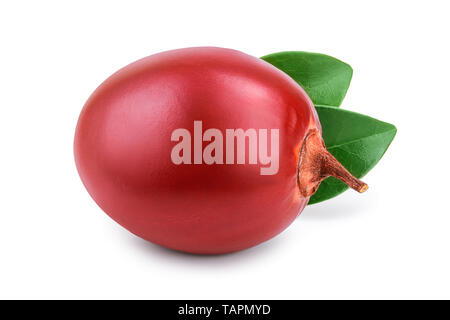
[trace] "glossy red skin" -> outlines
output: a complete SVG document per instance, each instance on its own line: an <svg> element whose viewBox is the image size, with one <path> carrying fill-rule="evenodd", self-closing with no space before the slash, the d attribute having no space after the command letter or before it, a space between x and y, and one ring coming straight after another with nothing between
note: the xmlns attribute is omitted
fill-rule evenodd
<svg viewBox="0 0 450 320"><path fill-rule="evenodd" d="M152 55L129 65L114 74L98 87L85 104L77 125L74 147L76 164L81 178L90 195L109 216L131 232L149 241L170 248L191 253L206 254L228 253L252 247L275 236L291 224L309 200L300 196L297 184L297 170L299 153L304 137L309 130L320 127L312 102L300 86L284 73L264 61L235 50L210 47L200 47L175 50ZM241 164L227 165L176 165L171 162L171 151L176 142L171 141L171 132L178 128L186 128L193 133L193 120L203 120L203 131L209 128L218 128L223 132L229 128L280 129L280 166L277 175L260 175L260 165Z"/></svg>

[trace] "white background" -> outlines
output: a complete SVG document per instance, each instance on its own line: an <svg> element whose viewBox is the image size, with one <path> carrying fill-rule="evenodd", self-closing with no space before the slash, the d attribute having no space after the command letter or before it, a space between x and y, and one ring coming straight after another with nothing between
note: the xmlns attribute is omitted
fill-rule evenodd
<svg viewBox="0 0 450 320"><path fill-rule="evenodd" d="M450 66L448 1L250 1L192 1L173 1L2 1L0 9L0 298L191 298L268 298L450 298L450 267L449 152L448 142ZM355 69L352 84L342 107L395 124L399 132L384 158L364 179L371 187L363 196L350 191L335 199L306 208L300 217L284 232L272 240L249 250L224 256L196 256L169 251L141 240L120 227L99 209L83 187L74 164L72 146L77 117L88 95L111 73L134 60L163 50L201 45L229 47L257 56L279 51L298 50L326 53L349 63Z"/></svg>

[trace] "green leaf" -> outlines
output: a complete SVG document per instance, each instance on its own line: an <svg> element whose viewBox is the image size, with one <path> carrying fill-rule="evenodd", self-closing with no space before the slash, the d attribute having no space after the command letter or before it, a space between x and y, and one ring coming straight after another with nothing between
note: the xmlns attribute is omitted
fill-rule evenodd
<svg viewBox="0 0 450 320"><path fill-rule="evenodd" d="M340 106L344 98L349 87L353 72L352 68L347 64L339 60L328 55L298 51L287 51L285 52L280 52L267 55L261 58L288 74L292 78L303 88L312 100L314 104L332 106Z"/></svg>
<svg viewBox="0 0 450 320"><path fill-rule="evenodd" d="M382 157L392 141L397 131L395 126L358 113L327 106L316 106L317 111L322 125L324 141L329 152L349 171L358 178L362 177L373 168ZM312 204L327 200L340 194L349 188L343 182L333 177L329 177L322 182L317 191L310 199L309 204Z"/></svg>

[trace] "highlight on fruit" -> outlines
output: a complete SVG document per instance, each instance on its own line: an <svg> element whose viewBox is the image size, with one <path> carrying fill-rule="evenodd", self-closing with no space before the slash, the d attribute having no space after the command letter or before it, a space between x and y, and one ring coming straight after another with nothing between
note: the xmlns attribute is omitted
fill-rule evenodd
<svg viewBox="0 0 450 320"><path fill-rule="evenodd" d="M307 205L328 200L351 188L363 194L369 187L360 180L382 157L396 134L395 126L361 114L339 108L349 87L353 71L348 64L327 55L297 51L278 52L259 58L231 49L212 47L197 47L173 50L151 55L128 65L113 74L94 91L82 109L76 128L74 144L75 163L84 186L103 211L129 231L146 240L171 249L198 254L221 254L247 249L270 239L288 227Z"/></svg>

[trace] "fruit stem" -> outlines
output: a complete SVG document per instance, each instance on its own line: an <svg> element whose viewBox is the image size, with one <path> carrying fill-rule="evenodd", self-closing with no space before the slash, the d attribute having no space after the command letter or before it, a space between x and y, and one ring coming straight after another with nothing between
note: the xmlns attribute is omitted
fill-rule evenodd
<svg viewBox="0 0 450 320"><path fill-rule="evenodd" d="M318 130L314 130L307 135L303 143L300 153L298 169L298 183L301 195L308 198L314 194L323 180L330 176L334 176L346 184L351 188L361 193L365 192L368 188L367 184L359 180L350 173L326 148L320 133Z"/></svg>

